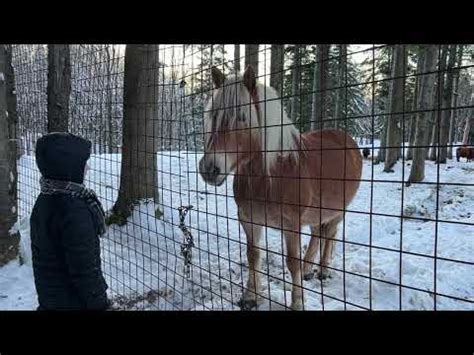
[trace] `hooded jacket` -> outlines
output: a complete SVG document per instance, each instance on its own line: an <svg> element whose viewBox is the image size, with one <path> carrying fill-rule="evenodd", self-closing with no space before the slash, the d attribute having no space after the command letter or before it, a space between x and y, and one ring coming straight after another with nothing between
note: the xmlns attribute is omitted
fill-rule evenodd
<svg viewBox="0 0 474 355"><path fill-rule="evenodd" d="M107 285L102 274L100 254L100 245L96 222L85 201L79 198L68 195L51 195L39 194L31 216L31 244L34 276L40 310L101 310L109 307L106 293ZM83 184L85 167L91 151L91 142L68 133L52 133L39 138L36 147L36 162L42 176L48 179L70 181Z"/></svg>

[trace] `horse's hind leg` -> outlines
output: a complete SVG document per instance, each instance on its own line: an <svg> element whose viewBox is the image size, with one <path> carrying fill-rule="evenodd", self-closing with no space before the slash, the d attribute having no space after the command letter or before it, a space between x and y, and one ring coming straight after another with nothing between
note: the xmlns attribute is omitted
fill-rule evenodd
<svg viewBox="0 0 474 355"><path fill-rule="evenodd" d="M257 306L257 298L258 300L257 292L260 288L261 283L260 276L260 253L259 244L261 237L262 226L251 223L240 221L247 237L247 256L249 269L249 273L247 283L247 288L244 292L242 298L239 302L239 306L243 309L250 309Z"/></svg>
<svg viewBox="0 0 474 355"><path fill-rule="evenodd" d="M320 241L320 236L322 233L323 229L318 226L311 226L311 238L306 252L304 258L303 274L303 278L306 282L314 277L313 267L315 260L316 255L318 254Z"/></svg>
<svg viewBox="0 0 474 355"><path fill-rule="evenodd" d="M342 219L342 217L338 217L325 224L324 229L322 244L321 265L317 276L321 280L323 280L330 276L330 272L328 267L333 255L335 241L336 239L337 228L339 223Z"/></svg>

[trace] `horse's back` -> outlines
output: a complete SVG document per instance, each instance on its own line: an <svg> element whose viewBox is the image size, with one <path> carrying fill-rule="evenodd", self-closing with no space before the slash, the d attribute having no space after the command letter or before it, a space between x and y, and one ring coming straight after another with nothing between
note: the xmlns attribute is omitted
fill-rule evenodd
<svg viewBox="0 0 474 355"><path fill-rule="evenodd" d="M355 140L349 135L343 131L335 129L326 129L322 130L312 131L303 135L304 147L305 153L311 163L316 169L321 177L326 178L339 178L360 179L362 168L362 158L359 147ZM345 176L341 177L341 169ZM311 173L314 177L314 168Z"/></svg>

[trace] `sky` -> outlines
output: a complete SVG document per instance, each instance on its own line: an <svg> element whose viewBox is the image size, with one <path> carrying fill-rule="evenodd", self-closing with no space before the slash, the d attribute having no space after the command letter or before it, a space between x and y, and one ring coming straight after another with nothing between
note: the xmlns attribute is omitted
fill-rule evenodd
<svg viewBox="0 0 474 355"><path fill-rule="evenodd" d="M184 44L164 44L160 46L160 61L165 64L164 75L169 75L172 67L177 71L177 78L188 77L199 70L199 61L200 53L198 45L185 46ZM382 46L379 44L348 44L348 59L355 64L361 64L366 59L371 59L373 55L377 56L379 51L373 51L372 48ZM259 80L264 83L268 83L270 70L270 44L260 44L259 53ZM234 44L224 44L228 60L231 68L234 58ZM244 69L245 45L240 45L241 63L242 70ZM123 56L126 45L119 45L119 56ZM473 65L472 60L466 58L462 65ZM362 70L371 70L371 66L364 66ZM473 69L471 66L468 70L472 75ZM222 44L213 44L219 46Z"/></svg>
<svg viewBox="0 0 474 355"><path fill-rule="evenodd" d="M175 67L179 70L178 76L182 76L184 72L188 75L197 69L199 61L199 52L195 46L186 48L185 50L182 44L171 45L169 44L160 46L160 51L161 61L167 64L170 63L174 63ZM372 55L372 51L370 49L373 45L356 45L348 45L348 52L350 60L356 63L361 63L363 60ZM270 45L265 44L261 44L259 50L259 74L260 76L270 72ZM234 55L234 44L227 45L226 43L225 48L227 54L227 58L229 61L233 61ZM242 62L241 66L243 69L243 65L245 53L245 45L240 45L241 62ZM183 61L183 54L184 56L184 64ZM264 78L259 79L264 80Z"/></svg>

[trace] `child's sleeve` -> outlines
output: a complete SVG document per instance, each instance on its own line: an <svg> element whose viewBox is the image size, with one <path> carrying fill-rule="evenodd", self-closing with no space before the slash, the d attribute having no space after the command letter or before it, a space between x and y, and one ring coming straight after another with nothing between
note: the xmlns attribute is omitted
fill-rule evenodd
<svg viewBox="0 0 474 355"><path fill-rule="evenodd" d="M102 274L100 256L100 243L90 210L84 205L74 204L74 208L66 216L61 240L64 251L65 259L70 276L79 296L83 301L88 309L100 310L108 308L108 303L106 291L107 286Z"/></svg>

